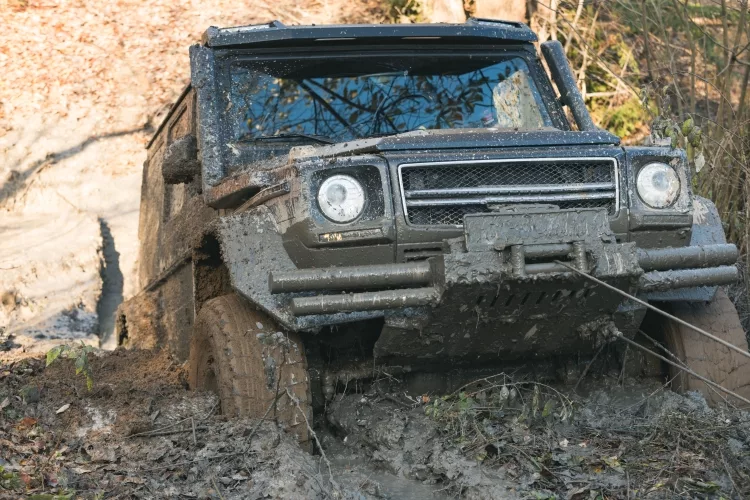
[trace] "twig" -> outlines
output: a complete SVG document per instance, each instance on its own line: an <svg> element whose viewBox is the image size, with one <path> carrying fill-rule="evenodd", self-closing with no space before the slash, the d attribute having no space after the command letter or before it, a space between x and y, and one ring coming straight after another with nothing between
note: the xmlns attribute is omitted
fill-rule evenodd
<svg viewBox="0 0 750 500"><path fill-rule="evenodd" d="M194 445L198 446L197 445L196 429L195 422L193 418L191 418L192 433Z"/></svg>
<svg viewBox="0 0 750 500"><path fill-rule="evenodd" d="M376 389L378 393L381 398L386 399L404 408L411 408L412 406L404 402L399 400L393 396L384 392L377 384Z"/></svg>
<svg viewBox="0 0 750 500"><path fill-rule="evenodd" d="M333 478L332 466L319 440L317 435L311 426L304 411L301 408L298 398L292 394L288 388L285 388L286 392L291 401L295 404L297 409L302 416L304 420L309 433L311 434L321 454L322 459L325 463L328 469L329 475L329 481L336 491L340 489L337 483Z"/></svg>
<svg viewBox="0 0 750 500"><path fill-rule="evenodd" d="M523 450L511 444L508 445L523 455L537 467L542 471L546 471L556 479L562 483L563 483L560 477L548 468L529 455Z"/></svg>
<svg viewBox="0 0 750 500"><path fill-rule="evenodd" d="M155 434L177 426L189 420L192 417L188 417L172 424L167 425L160 428L129 435L128 438L132 438L137 437L154 435Z"/></svg>
<svg viewBox="0 0 750 500"><path fill-rule="evenodd" d="M606 343L601 345L585 368L584 370L578 379L573 389L573 393L577 392L577 389L582 380L584 379L588 372L590 368L596 360L607 344Z"/></svg>
<svg viewBox="0 0 750 500"><path fill-rule="evenodd" d="M58 191L60 190L56 190L55 192L58 196L75 210L79 213L84 213L84 211L73 203L67 198Z"/></svg>
<svg viewBox="0 0 750 500"><path fill-rule="evenodd" d="M723 453L720 452L720 454L725 471L729 479L733 489L732 492L738 492L738 494L740 490L738 489L736 484L729 470L729 466L725 458Z"/></svg>
<svg viewBox="0 0 750 500"><path fill-rule="evenodd" d="M222 495L220 490L215 481L215 478L213 477L212 476L211 481L216 491L218 496L219 496L220 500L224 500L224 498Z"/></svg>
<svg viewBox="0 0 750 500"><path fill-rule="evenodd" d="M249 441L255 434L270 412L270 411L275 405L280 397L278 393L275 398L271 402L266 410L266 411L259 421L257 422L255 426L248 435L246 439Z"/></svg>
<svg viewBox="0 0 750 500"><path fill-rule="evenodd" d="M625 470L626 476L627 485L626 496L626 500L629 500L630 498L630 481L629 474L627 470Z"/></svg>
<svg viewBox="0 0 750 500"><path fill-rule="evenodd" d="M203 426L196 427L197 426L193 425L192 429L182 429L169 431L159 432L152 432L147 434L139 437L154 437L171 435L183 433L192 431L195 444L197 445L196 430L207 430L209 427ZM128 437L133 437L132 435Z"/></svg>
<svg viewBox="0 0 750 500"><path fill-rule="evenodd" d="M138 470L146 472L151 472L159 470L163 470L181 466L188 465L204 461L234 457L240 455L245 455L253 452L246 449L244 450L235 452L216 455L215 456L202 458L191 460L150 468L142 468Z"/></svg>
<svg viewBox="0 0 750 500"><path fill-rule="evenodd" d="M626 365L627 360L627 356L629 352L629 345L627 345L623 354L622 363L619 379L618 377L618 383L622 386L624 382Z"/></svg>

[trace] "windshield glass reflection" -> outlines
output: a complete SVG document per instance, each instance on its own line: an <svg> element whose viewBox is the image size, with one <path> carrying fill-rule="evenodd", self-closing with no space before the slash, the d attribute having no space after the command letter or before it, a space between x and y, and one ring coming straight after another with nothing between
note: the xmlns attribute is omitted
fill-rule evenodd
<svg viewBox="0 0 750 500"><path fill-rule="evenodd" d="M394 134L417 130L470 128L533 129L551 127L552 123L525 61L519 57L453 57L422 56L348 59L321 59L239 62L232 65L230 99L228 110L233 125L234 139L240 141L257 141L264 137L275 136L280 140L315 142L341 141Z"/></svg>

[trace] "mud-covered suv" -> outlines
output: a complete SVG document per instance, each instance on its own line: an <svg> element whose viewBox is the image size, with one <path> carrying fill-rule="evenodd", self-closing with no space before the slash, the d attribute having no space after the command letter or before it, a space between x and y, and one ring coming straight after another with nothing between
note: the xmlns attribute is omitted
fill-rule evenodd
<svg viewBox="0 0 750 500"><path fill-rule="evenodd" d="M120 342L138 346L164 345L189 362L192 387L219 391L224 412L261 416L272 410L304 439L315 393L329 398L338 386L384 372L414 379L425 373L447 373L456 368L479 370L518 361L590 356L614 331L632 339L642 323L647 308L589 279L586 274L663 308L743 349L748 348L735 309L718 286L737 281L737 248L727 243L714 204L692 194L685 152L667 147L621 147L617 137L594 126L558 41L540 45L557 93L537 55L535 34L523 24L473 19L464 24L317 26L287 27L279 23L207 30L201 43L190 48L191 81L151 141L143 173L140 227L141 247L139 277L144 291L121 307L118 322ZM747 359L681 325L665 323L664 342L693 369L736 391L743 392L750 381ZM696 378L677 377L682 388L706 388Z"/></svg>

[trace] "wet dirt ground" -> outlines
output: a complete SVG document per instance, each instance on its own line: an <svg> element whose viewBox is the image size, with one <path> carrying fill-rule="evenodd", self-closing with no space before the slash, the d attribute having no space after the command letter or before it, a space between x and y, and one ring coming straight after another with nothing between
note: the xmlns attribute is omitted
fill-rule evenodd
<svg viewBox="0 0 750 500"><path fill-rule="evenodd" d="M271 421L223 418L215 396L187 391L184 368L160 351L120 350L88 354L94 386L88 391L85 378L75 373L74 359L60 359L46 368L43 358L0 362L0 498L17 498L33 494L50 495L38 498L497 498L741 498L750 493L750 415L733 409L710 409L698 394L676 395L656 380L641 381L592 372L574 394L571 387L504 375L489 377L449 394L407 394L395 382L337 394L316 417L315 430L322 447L309 455Z"/></svg>

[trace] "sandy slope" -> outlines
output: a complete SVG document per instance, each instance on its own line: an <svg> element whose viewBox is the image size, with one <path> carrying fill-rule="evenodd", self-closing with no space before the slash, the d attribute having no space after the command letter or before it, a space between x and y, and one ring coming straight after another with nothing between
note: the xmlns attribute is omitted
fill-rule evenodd
<svg viewBox="0 0 750 500"><path fill-rule="evenodd" d="M265 2L141 0L8 0L8 8L0 8L0 24L13 28L5 31L0 46L0 297L0 329L13 333L27 345L40 336L90 338L101 330L106 334L113 326L106 320L123 296L127 298L139 289L135 276L141 167L145 157L144 146L170 104L189 81L188 48L209 25L227 26L279 19L287 23L314 23L379 20L378 2L310 1L302 8L292 1ZM104 320L98 324L97 304ZM104 263L106 270L104 282L100 276Z"/></svg>

